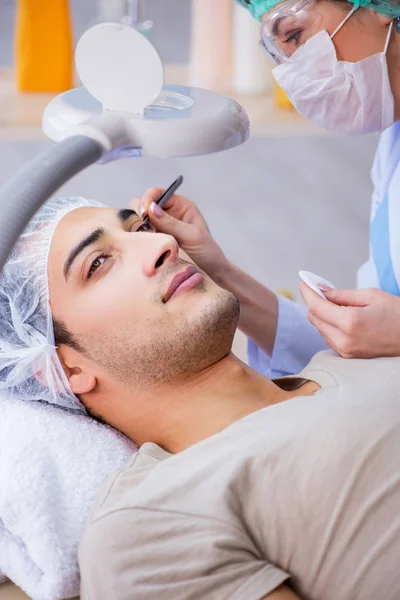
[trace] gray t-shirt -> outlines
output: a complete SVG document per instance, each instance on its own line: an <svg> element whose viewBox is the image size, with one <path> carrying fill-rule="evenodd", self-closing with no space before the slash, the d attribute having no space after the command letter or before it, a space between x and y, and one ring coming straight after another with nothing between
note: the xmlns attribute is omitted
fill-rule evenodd
<svg viewBox="0 0 400 600"><path fill-rule="evenodd" d="M126 467L104 486L96 501L84 532L79 554L83 600L259 600L290 578L290 583L301 597L310 600L400 600L400 359L344 360L328 351L316 356L301 376L317 382L322 388L314 396L294 398L252 413L221 432L176 455L171 455L152 443L145 444Z"/></svg>

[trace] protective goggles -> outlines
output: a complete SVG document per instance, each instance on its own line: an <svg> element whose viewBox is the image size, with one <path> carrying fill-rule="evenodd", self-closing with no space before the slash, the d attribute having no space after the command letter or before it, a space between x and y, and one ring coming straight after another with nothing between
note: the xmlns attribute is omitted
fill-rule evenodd
<svg viewBox="0 0 400 600"><path fill-rule="evenodd" d="M323 29L323 14L321 8L321 4L312 0L291 0L281 4L269 13L263 22L261 28L261 39L260 43L276 65L280 65L293 55L295 51L309 39Z"/></svg>

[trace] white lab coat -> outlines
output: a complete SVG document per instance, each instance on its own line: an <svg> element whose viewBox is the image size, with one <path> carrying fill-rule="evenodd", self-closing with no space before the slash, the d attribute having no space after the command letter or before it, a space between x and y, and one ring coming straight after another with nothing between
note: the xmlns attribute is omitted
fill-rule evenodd
<svg viewBox="0 0 400 600"><path fill-rule="evenodd" d="M370 227L370 255L368 260L359 270L357 276L357 287L362 288L375 287L400 296L400 122L396 122L382 133L372 171L372 178L374 189L372 201ZM327 347L320 333L308 321L306 308L279 296L278 326L272 356L268 355L249 339L248 348L249 364L260 372L271 377L297 373L303 369L315 353Z"/></svg>

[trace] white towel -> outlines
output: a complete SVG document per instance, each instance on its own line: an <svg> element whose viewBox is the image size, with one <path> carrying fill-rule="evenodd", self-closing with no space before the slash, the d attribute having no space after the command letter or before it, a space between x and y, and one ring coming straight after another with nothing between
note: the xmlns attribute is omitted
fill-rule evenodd
<svg viewBox="0 0 400 600"><path fill-rule="evenodd" d="M70 598L79 594L79 573L77 559L77 551L83 527L90 507L103 481L123 466L137 449L133 443L113 429L98 423L89 417L70 413L59 408L39 403L25 403L1 396L0 401L0 573L12 580L34 600L57 600L63 598Z"/></svg>

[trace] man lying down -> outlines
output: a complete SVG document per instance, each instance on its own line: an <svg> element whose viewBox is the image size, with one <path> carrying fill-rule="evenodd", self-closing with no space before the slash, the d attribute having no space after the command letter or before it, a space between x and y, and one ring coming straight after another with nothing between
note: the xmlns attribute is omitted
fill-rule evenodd
<svg viewBox="0 0 400 600"><path fill-rule="evenodd" d="M90 414L114 426L140 445L140 452L102 488L87 523L79 552L84 600L186 600L190 599L269 600L369 600L400 598L400 359L344 360L329 352L318 354L299 377L270 381L242 363L230 353L239 314L239 300L200 272L171 236L143 231L143 223L134 211L109 209L79 198L49 201L34 218L11 257L1 279L1 385L26 400L42 400L77 409L83 405Z"/></svg>

